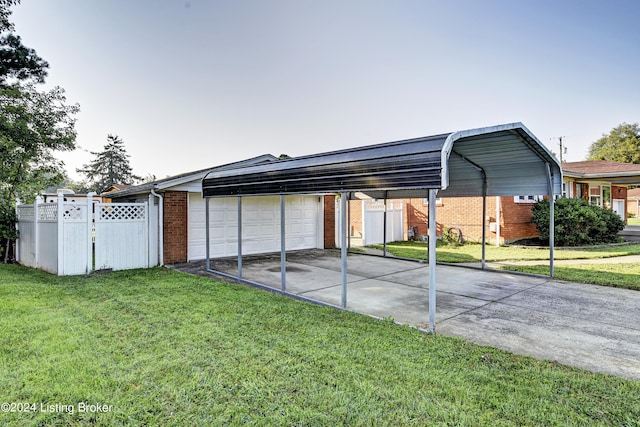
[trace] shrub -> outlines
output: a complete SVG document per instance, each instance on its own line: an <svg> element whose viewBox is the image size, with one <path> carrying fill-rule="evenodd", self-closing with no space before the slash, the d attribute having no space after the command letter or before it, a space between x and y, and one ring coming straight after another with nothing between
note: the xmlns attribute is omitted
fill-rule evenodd
<svg viewBox="0 0 640 427"><path fill-rule="evenodd" d="M459 246L464 244L464 240L462 232L459 228L454 228L444 227L443 232L441 237L441 241L443 245L452 246Z"/></svg>
<svg viewBox="0 0 640 427"><path fill-rule="evenodd" d="M615 242L618 238L616 234L624 228L624 221L612 210L590 205L581 199L563 198L556 201L554 207L555 244L559 246L573 246ZM549 200L545 199L534 204L532 211L532 221L536 226L541 239L548 241L549 237Z"/></svg>

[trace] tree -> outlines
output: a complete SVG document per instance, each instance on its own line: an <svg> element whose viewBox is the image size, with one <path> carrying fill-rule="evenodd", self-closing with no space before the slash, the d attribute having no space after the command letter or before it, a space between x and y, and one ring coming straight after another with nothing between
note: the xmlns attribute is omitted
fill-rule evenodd
<svg viewBox="0 0 640 427"><path fill-rule="evenodd" d="M12 212L16 197L30 201L49 184L60 180L62 176L62 163L54 157L53 152L75 149L75 115L80 108L76 105L67 105L64 91L57 87L47 92L39 92L31 85L0 88L0 206L0 210L3 214L0 218L0 222L5 224L0 240L3 240L5 259L9 256L9 246L16 236L12 231L14 218L8 213Z"/></svg>
<svg viewBox="0 0 640 427"><path fill-rule="evenodd" d="M43 82L47 74L48 64L38 56L34 50L23 46L20 37L11 33L14 27L9 18L11 13L10 6L18 4L20 0L0 0L0 220L0 254L5 262L9 260L12 244L16 237L14 203L17 196L30 201L49 184L60 180L62 173L62 163L53 156L53 151L74 149L76 136L74 115L80 110L78 105L67 105L64 90L58 87L46 92L39 92L34 85Z"/></svg>
<svg viewBox="0 0 640 427"><path fill-rule="evenodd" d="M9 7L19 3L19 0L0 0L0 36L0 87L6 86L12 82L20 81L23 82L43 83L46 76L49 64L37 55L36 51L23 45L20 37L12 33L14 26L9 20L11 12Z"/></svg>
<svg viewBox="0 0 640 427"><path fill-rule="evenodd" d="M631 124L623 123L613 129L609 134L605 134L598 140L591 145L589 149L588 160L604 160L620 162L640 164L640 125L637 123Z"/></svg>
<svg viewBox="0 0 640 427"><path fill-rule="evenodd" d="M77 173L83 173L92 184L94 191L101 192L115 184L121 184L130 185L142 178L133 174L132 169L129 163L129 157L124 146L124 141L116 135L107 135L107 143L104 147L102 152L90 152L96 158L88 165L83 165L82 169L77 169Z"/></svg>
<svg viewBox="0 0 640 427"><path fill-rule="evenodd" d="M9 20L9 16L11 15L10 6L18 4L20 0L0 0L0 32L8 31L9 30L13 30L14 26Z"/></svg>
<svg viewBox="0 0 640 427"><path fill-rule="evenodd" d="M79 110L79 105L67 105L64 92L59 86L47 92L38 92L32 84L19 87L0 88L0 181L7 196L12 198L17 196L27 199L33 199L35 195L50 183L62 179L62 163L54 157L53 151L67 151L75 149L75 115Z"/></svg>

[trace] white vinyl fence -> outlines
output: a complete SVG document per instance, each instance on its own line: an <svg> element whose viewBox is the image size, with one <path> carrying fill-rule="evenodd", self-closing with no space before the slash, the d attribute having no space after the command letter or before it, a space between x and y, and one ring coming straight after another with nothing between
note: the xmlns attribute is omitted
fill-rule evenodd
<svg viewBox="0 0 640 427"><path fill-rule="evenodd" d="M363 204L363 245L381 244L384 242L391 242L403 239L403 203L399 201L387 201L386 206L384 201L375 200L365 200ZM386 209L386 237L385 234L385 207Z"/></svg>
<svg viewBox="0 0 640 427"><path fill-rule="evenodd" d="M89 195L85 201L75 202L65 202L63 195L59 195L56 203L43 203L39 197L33 205L17 205L18 224L17 259L23 265L41 269L57 275L77 275L105 269L119 270L148 267L158 265L157 230L157 215L150 215L148 203L95 203Z"/></svg>

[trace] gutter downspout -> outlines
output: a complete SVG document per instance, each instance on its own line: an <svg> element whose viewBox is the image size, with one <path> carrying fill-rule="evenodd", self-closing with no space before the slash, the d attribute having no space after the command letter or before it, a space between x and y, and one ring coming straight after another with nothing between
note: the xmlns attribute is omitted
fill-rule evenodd
<svg viewBox="0 0 640 427"><path fill-rule="evenodd" d="M159 265L162 266L164 265L164 249L163 245L164 241L163 230L164 226L163 211L163 196L155 192L155 188L151 188L150 194L157 198L159 202L158 207L158 247Z"/></svg>

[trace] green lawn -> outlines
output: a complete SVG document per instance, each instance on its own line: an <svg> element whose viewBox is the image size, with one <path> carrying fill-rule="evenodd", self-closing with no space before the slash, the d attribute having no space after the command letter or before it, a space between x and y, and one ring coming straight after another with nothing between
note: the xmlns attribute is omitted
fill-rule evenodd
<svg viewBox="0 0 640 427"><path fill-rule="evenodd" d="M628 225L636 226L640 226L640 218L628 218L627 221Z"/></svg>
<svg viewBox="0 0 640 427"><path fill-rule="evenodd" d="M632 263L618 264L588 264L576 262L576 265L556 265L554 269L554 277L561 280L640 290L640 265ZM537 261L549 259L549 249L544 249L513 247L499 247L486 245L486 258L487 262ZM619 256L640 254L640 244L619 246L585 250L575 250L563 249L554 251L555 260L577 260L607 258ZM443 245L437 247L437 262L460 263L481 261L481 244L466 244L461 246L449 246ZM417 259L426 259L427 248L426 243L418 242L395 242L387 245L388 251L396 256ZM524 266L517 266L501 266L500 269L534 274L549 275L549 265L538 265Z"/></svg>
<svg viewBox="0 0 640 427"><path fill-rule="evenodd" d="M549 260L549 249L530 248L486 245L486 262L536 260ZM557 249L554 253L556 260L570 260L603 258L627 255L635 255L640 254L640 243L631 245L617 246L605 248L582 250ZM453 246L439 245L436 250L438 262L458 263L469 262L480 262L482 258L482 246L478 244L466 244L461 246ZM410 242L395 242L387 244L387 250L395 256L416 259L427 259L427 244L423 242ZM382 248L381 244L372 247Z"/></svg>
<svg viewBox="0 0 640 427"><path fill-rule="evenodd" d="M572 264L555 265L554 269L554 277L557 279L575 282L598 284L599 285L625 288L635 290L640 290L640 263L610 264L595 264L578 263ZM539 266L501 266L502 270L516 271L534 274L549 275L549 266L537 265Z"/></svg>
<svg viewBox="0 0 640 427"><path fill-rule="evenodd" d="M330 308L312 305L239 285L233 285L163 269L60 278L18 266L0 265L0 390L2 403L35 403L35 413L1 412L0 426L112 426L307 425L311 426L434 425L478 426L563 425L640 425L640 382L602 375L515 355L444 336L424 334L412 328ZM78 413L79 402L107 405L106 413Z"/></svg>

